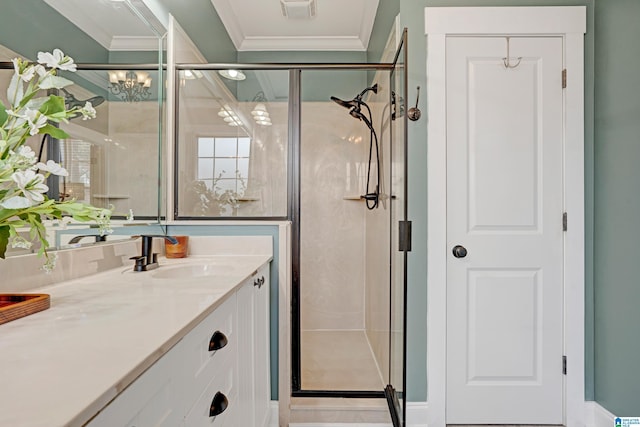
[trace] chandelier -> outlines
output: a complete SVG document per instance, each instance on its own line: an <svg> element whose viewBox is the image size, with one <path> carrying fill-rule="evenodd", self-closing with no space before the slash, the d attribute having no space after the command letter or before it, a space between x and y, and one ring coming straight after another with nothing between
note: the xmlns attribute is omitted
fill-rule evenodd
<svg viewBox="0 0 640 427"><path fill-rule="evenodd" d="M141 71L119 71L108 71L110 84L109 89L112 94L118 96L124 101L130 103L143 101L149 98L151 94L150 88L152 79L147 72Z"/></svg>

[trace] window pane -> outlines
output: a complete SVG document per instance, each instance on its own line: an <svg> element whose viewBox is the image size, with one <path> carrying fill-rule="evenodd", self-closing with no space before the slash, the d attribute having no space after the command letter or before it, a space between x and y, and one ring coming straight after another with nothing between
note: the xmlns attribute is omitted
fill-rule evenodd
<svg viewBox="0 0 640 427"><path fill-rule="evenodd" d="M238 152L237 156L240 157L246 157L248 158L250 154L250 138L239 138L238 141Z"/></svg>
<svg viewBox="0 0 640 427"><path fill-rule="evenodd" d="M249 160L248 158L246 159L238 159L238 167L239 177L245 180L246 181L248 177Z"/></svg>
<svg viewBox="0 0 640 427"><path fill-rule="evenodd" d="M215 158L215 171L216 177L235 179L236 177L236 158L229 159L219 158Z"/></svg>
<svg viewBox="0 0 640 427"><path fill-rule="evenodd" d="M198 138L198 157L214 157L214 138Z"/></svg>
<svg viewBox="0 0 640 427"><path fill-rule="evenodd" d="M198 179L205 179L209 178L209 179L213 178L214 174L214 170L213 165L214 167L213 159L198 159Z"/></svg>
<svg viewBox="0 0 640 427"><path fill-rule="evenodd" d="M215 157L236 157L237 149L237 138L216 138L215 151Z"/></svg>
<svg viewBox="0 0 640 427"><path fill-rule="evenodd" d="M288 140L288 104L289 70L244 70L252 87L238 87L237 98L214 83L218 77L217 70L199 70L207 78L187 79L178 86L179 116L176 122L177 142L176 164L178 185L175 198L178 202L176 219L195 216L207 218L232 217L272 217L285 218L287 214ZM269 82L270 88L264 102L273 126L258 126L250 113L257 103L250 100L263 88L259 87L262 81ZM219 113L222 109L244 116L245 121L237 126L230 126ZM216 201L202 201L205 185L217 187ZM237 203L233 200L241 195L246 199ZM222 194L226 189L234 193ZM328 102L325 93L321 98ZM206 195L213 199L213 194Z"/></svg>
<svg viewBox="0 0 640 427"><path fill-rule="evenodd" d="M219 179L216 183L216 192L220 194L225 191L229 190L235 192L236 190L236 180L234 179Z"/></svg>

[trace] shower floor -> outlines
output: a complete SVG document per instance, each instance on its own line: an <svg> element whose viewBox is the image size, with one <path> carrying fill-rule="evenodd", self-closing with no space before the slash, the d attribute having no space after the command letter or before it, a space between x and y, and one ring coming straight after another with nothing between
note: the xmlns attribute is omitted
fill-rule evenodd
<svg viewBox="0 0 640 427"><path fill-rule="evenodd" d="M301 331L301 384L303 390L335 390L380 391L384 390L385 385L375 360L365 332L360 330L328 330L316 331Z"/></svg>

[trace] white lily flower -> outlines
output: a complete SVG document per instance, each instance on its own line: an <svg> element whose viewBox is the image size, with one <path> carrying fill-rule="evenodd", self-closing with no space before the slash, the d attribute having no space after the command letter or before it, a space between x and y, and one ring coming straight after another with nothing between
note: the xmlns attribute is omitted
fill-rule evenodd
<svg viewBox="0 0 640 427"><path fill-rule="evenodd" d="M39 112L39 111L26 108L25 113L30 128L29 132L31 136L38 134L40 128L44 127L47 123L47 117Z"/></svg>
<svg viewBox="0 0 640 427"><path fill-rule="evenodd" d="M36 71L35 66L27 66L21 74L20 69L21 61L17 58L13 58L12 62L14 66L15 75L17 75L25 82L29 82L33 77Z"/></svg>
<svg viewBox="0 0 640 427"><path fill-rule="evenodd" d="M46 164L40 162L36 164L37 168L44 171L49 172L54 175L67 177L69 174L67 170L56 162L52 160L48 160Z"/></svg>
<svg viewBox="0 0 640 427"><path fill-rule="evenodd" d="M45 52L38 52L38 62L47 66L54 69L58 69L70 71L76 71L76 65L73 59L65 55L61 50L56 48L53 53Z"/></svg>
<svg viewBox="0 0 640 427"><path fill-rule="evenodd" d="M24 159L32 161L35 160L36 154L29 146L23 146L19 149L17 154L21 157L25 158Z"/></svg>
<svg viewBox="0 0 640 427"><path fill-rule="evenodd" d="M36 204L25 197L21 196L14 196L10 198L1 202L0 203L0 207L7 209L22 209L30 207Z"/></svg>
<svg viewBox="0 0 640 427"><path fill-rule="evenodd" d="M90 102L87 101L82 109L80 109L80 113L82 114L82 118L83 120L92 119L96 117L96 111L95 109Z"/></svg>
<svg viewBox="0 0 640 427"><path fill-rule="evenodd" d="M50 188L44 183L45 177L41 174L37 173L30 169L25 171L16 171L12 176L12 178L25 197L35 204L42 202L44 198L43 194L47 192Z"/></svg>
<svg viewBox="0 0 640 427"><path fill-rule="evenodd" d="M19 235L17 235L13 237L11 244L12 248L16 248L29 249L32 245L32 243L27 240L23 237Z"/></svg>
<svg viewBox="0 0 640 427"><path fill-rule="evenodd" d="M22 80L18 74L14 73L10 81L9 85L7 89L7 99L11 105L16 106L22 99L24 95L24 88Z"/></svg>

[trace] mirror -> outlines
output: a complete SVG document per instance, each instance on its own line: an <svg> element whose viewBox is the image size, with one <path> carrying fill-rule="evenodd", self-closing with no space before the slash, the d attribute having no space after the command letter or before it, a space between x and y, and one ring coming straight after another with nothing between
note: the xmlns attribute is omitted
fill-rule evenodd
<svg viewBox="0 0 640 427"><path fill-rule="evenodd" d="M129 234L117 228L132 221L126 219L133 213L134 222L157 223L160 216L159 179L163 117L161 113L164 95L163 50L165 30L139 0L99 0L88 2L84 0L23 0L4 3L0 21L0 61L5 65L0 71L0 98L6 106L6 89L13 74L13 64L6 62L18 56L34 61L39 51L53 51L56 47L73 58L78 67L76 73L64 72L60 74L75 83L59 92L68 106L83 105L88 100L95 106L97 117L92 120L73 119L61 126L71 137L62 141L36 134L27 144L37 153L42 152L42 162L52 158L68 170L69 177L49 177L49 198L61 200L75 199L100 207L112 207L112 227L116 231L106 240L116 239L118 234ZM92 244L97 238L72 239L77 236L97 233L88 223L71 224L64 230L52 224L48 226L49 242L53 248L81 244ZM8 249L7 255L24 253L25 250ZM38 251L35 246L28 251Z"/></svg>

